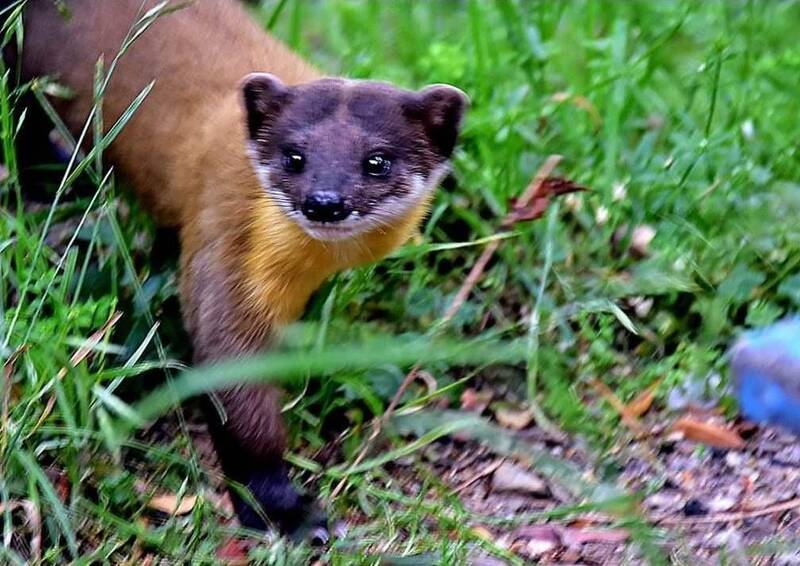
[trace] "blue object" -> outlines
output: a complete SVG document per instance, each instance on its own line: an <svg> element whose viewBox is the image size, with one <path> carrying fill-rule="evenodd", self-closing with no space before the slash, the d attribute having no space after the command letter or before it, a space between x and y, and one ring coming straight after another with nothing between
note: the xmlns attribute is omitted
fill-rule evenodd
<svg viewBox="0 0 800 566"><path fill-rule="evenodd" d="M800 435L800 317L793 317L764 328L746 333L731 350L731 358L735 391L743 415L753 421L780 425Z"/></svg>

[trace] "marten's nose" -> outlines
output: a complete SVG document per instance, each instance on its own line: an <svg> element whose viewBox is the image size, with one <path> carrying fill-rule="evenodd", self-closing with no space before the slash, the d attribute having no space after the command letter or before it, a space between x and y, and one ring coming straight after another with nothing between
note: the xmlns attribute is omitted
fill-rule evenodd
<svg viewBox="0 0 800 566"><path fill-rule="evenodd" d="M340 193L332 191L315 191L306 197L301 206L301 211L309 220L317 222L338 222L343 220L349 216L351 211L347 208L344 198Z"/></svg>

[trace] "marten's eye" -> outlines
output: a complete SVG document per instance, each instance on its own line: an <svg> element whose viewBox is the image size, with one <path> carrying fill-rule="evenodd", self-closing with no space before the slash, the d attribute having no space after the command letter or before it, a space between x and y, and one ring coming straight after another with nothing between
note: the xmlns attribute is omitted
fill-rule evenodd
<svg viewBox="0 0 800 566"><path fill-rule="evenodd" d="M303 171L305 164L305 157L301 152L294 150L289 150L284 153L283 164L285 170L292 173L299 173Z"/></svg>
<svg viewBox="0 0 800 566"><path fill-rule="evenodd" d="M375 177L387 177L391 170L391 162L384 154L376 153L368 156L363 163L363 169L365 174Z"/></svg>

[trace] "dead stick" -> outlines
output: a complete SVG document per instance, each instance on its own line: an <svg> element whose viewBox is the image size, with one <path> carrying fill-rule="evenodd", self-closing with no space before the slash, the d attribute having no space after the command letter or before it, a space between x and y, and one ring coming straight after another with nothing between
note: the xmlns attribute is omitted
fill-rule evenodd
<svg viewBox="0 0 800 566"><path fill-rule="evenodd" d="M480 279L487 265L499 247L502 240L498 239L490 242L486 247L479 258L473 266L464 282L451 303L442 320L439 328L449 323L465 302L474 287ZM515 208L525 208L536 198L541 196L546 186L545 182L555 169L563 157L556 155L550 155L519 199ZM501 227L506 228L512 221L514 216L509 212L501 223Z"/></svg>
<svg viewBox="0 0 800 566"><path fill-rule="evenodd" d="M495 239L487 245L473 266L453 300L438 325L434 335L439 334L460 310L484 272L489 262L503 240ZM544 189L546 180L552 173L563 157L556 155L551 155L544 163L519 200L516 207L522 208L527 207L533 199L541 195ZM414 380L420 368L420 364L415 364L399 387L390 404L381 419L381 425L385 422L395 409L406 390ZM513 217L510 212L501 222L501 226L506 227Z"/></svg>
<svg viewBox="0 0 800 566"><path fill-rule="evenodd" d="M458 494L466 489L481 479L482 479L495 472L506 460L504 457L496 461L473 476L464 481L454 489L454 493Z"/></svg>
<svg viewBox="0 0 800 566"><path fill-rule="evenodd" d="M701 524L708 524L730 522L735 522L751 518L782 512L788 511L800 508L800 498L795 498L790 500L769 505L763 508L737 512L721 513L703 517L694 517L686 518L668 517L652 518L651 520L655 523L666 525Z"/></svg>
<svg viewBox="0 0 800 566"><path fill-rule="evenodd" d="M488 264L499 247L501 239L491 240L473 266L441 320L436 329L434 336L442 331L464 304L474 287L480 279ZM383 415L375 423L372 432L351 466L352 468L360 464L368 452L373 441L377 438L386 422L393 413L406 390L415 379L421 364L415 364L403 380ZM562 159L560 155L550 155L541 167L518 201L515 208L525 208L536 198L542 196L546 188L546 182ZM514 217L512 213L508 213L501 223L501 231L505 230L512 222ZM340 492L346 481L345 476L331 493L331 497L335 498Z"/></svg>

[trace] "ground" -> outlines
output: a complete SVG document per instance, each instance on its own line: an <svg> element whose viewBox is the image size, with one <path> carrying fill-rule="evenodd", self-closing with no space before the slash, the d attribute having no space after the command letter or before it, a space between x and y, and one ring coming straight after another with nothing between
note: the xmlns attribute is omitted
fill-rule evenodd
<svg viewBox="0 0 800 566"><path fill-rule="evenodd" d="M743 330L772 322L800 308L800 98L800 48L795 41L800 5L789 1L540 2L523 0L414 2L272 0L252 7L255 17L327 73L391 81L414 88L437 81L458 85L472 101L453 169L417 239L378 265L342 274L322 288L280 351L262 359L265 378L286 378L291 471L298 485L319 497L341 529L324 549L238 530L203 426L190 402L182 411L171 409L163 388L143 403L130 396L145 382L173 379L173 391L188 395L188 383L209 387L218 372L184 372L187 350L177 309L173 247L124 192L124 179L102 180L109 168L94 155L70 165L56 164L52 192L19 185L14 148L15 125L24 119L10 72L0 86L0 125L4 162L0 217L0 354L4 361L0 457L3 562L86 563L206 563L337 564L710 563L798 563L800 453L793 435L741 420L731 393L726 351ZM554 154L562 157L551 175L586 190L551 200L541 219L526 221L518 199ZM464 283L489 245L497 249L467 288ZM304 362L311 355L324 370L309 376ZM414 369L414 378L393 404L402 381ZM500 227L509 212L515 213L510 230Z"/></svg>

